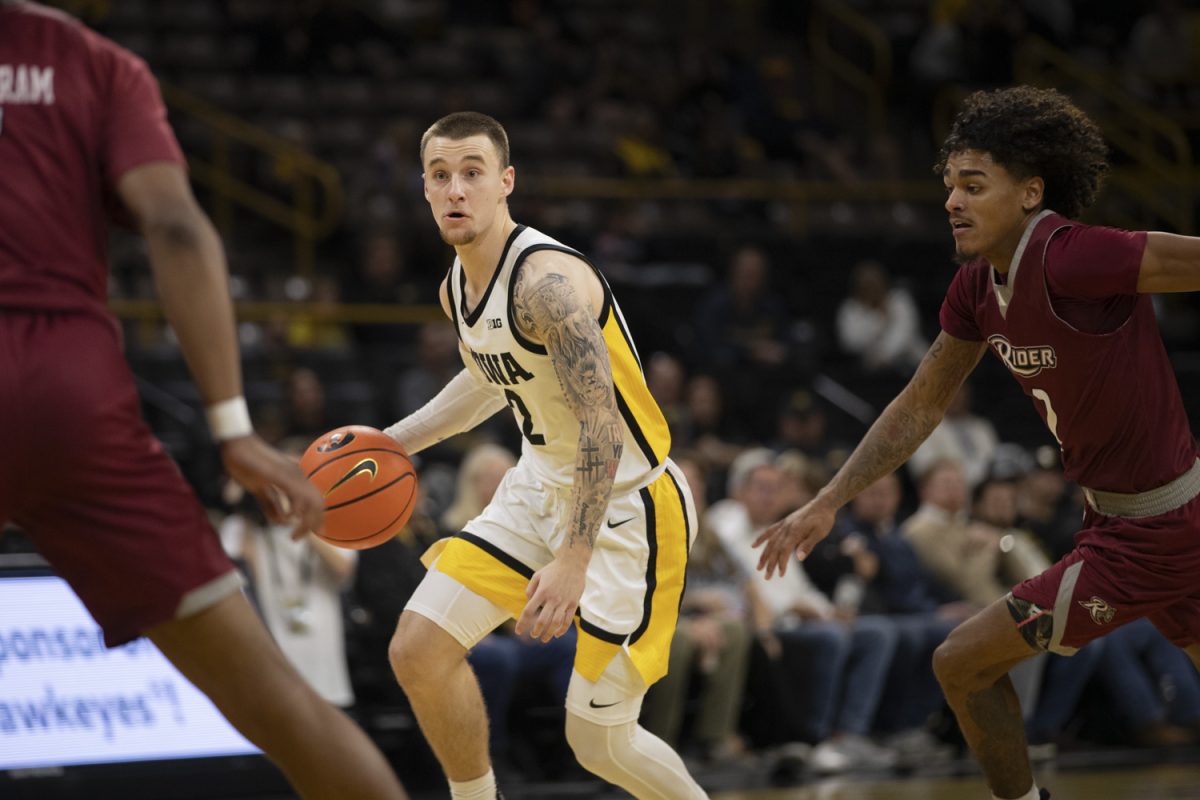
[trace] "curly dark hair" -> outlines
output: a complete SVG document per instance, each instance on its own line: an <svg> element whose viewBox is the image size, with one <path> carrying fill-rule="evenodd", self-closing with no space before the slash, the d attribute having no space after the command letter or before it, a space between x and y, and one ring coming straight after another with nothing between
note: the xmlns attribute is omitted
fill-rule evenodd
<svg viewBox="0 0 1200 800"><path fill-rule="evenodd" d="M966 99L940 152L935 172L941 175L951 154L971 150L989 153L994 161L1019 178L1041 177L1045 182L1044 206L1070 218L1076 217L1094 202L1108 169L1108 148L1097 125L1065 96L1056 90L1020 86L1000 90L975 92Z"/></svg>

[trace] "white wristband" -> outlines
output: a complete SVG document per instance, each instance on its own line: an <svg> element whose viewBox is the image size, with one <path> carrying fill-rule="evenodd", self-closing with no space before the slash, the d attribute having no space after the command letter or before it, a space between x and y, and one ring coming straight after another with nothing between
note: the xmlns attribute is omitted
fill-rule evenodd
<svg viewBox="0 0 1200 800"><path fill-rule="evenodd" d="M217 442L221 442L250 435L253 429L247 405L244 396L237 396L206 407L205 412L209 428L213 437Z"/></svg>

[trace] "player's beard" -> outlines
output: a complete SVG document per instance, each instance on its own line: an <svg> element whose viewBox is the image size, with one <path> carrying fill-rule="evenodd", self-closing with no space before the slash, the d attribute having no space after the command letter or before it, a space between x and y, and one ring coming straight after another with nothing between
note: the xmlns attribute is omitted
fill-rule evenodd
<svg viewBox="0 0 1200 800"><path fill-rule="evenodd" d="M978 257L978 254L974 252L964 250L956 245L955 249L954 258L955 262L960 265L968 263L974 260Z"/></svg>
<svg viewBox="0 0 1200 800"><path fill-rule="evenodd" d="M442 239L447 244L451 246L461 246L470 244L474 242L478 235L476 229L467 229L449 232L442 230L439 231Z"/></svg>

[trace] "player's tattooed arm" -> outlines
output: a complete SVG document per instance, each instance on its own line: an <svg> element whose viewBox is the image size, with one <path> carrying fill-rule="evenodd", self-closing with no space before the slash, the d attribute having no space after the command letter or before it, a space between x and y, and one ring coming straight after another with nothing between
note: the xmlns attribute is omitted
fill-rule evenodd
<svg viewBox="0 0 1200 800"><path fill-rule="evenodd" d="M943 417L945 410L986 349L986 343L961 340L942 332L928 351L908 385L884 410L842 468L822 493L836 507L840 507L864 489L902 465L929 435Z"/></svg>
<svg viewBox="0 0 1200 800"><path fill-rule="evenodd" d="M623 450L624 436L616 400L610 362L602 331L589 305L567 275L557 271L523 268L517 274L513 292L516 322L523 333L544 344L567 402L580 421L571 524L567 540L568 548L582 545L589 554L599 532Z"/></svg>

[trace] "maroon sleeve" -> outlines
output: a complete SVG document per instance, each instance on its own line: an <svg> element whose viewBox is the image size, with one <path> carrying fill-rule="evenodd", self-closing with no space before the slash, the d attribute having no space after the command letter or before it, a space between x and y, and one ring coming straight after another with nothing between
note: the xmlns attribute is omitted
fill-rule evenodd
<svg viewBox="0 0 1200 800"><path fill-rule="evenodd" d="M102 134L105 174L110 186L114 186L123 174L133 168L150 162L163 161L185 164L184 157L167 120L166 113L156 81L143 61L127 51L110 45L110 68Z"/></svg>
<svg viewBox="0 0 1200 800"><path fill-rule="evenodd" d="M1098 300L1115 296L1136 294L1136 288L1147 237L1145 232L1131 232L1107 227L1076 225L1055 236L1047 246L1045 274L1053 296L1089 300Z"/></svg>
<svg viewBox="0 0 1200 800"><path fill-rule="evenodd" d="M956 273L948 290L939 314L940 325L945 332L958 339L970 341L982 341L983 337L979 330L975 316L975 294L971 285L973 272L977 272L973 265L963 265Z"/></svg>

